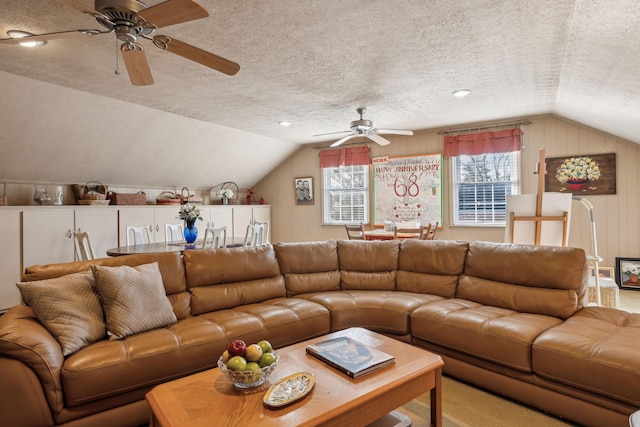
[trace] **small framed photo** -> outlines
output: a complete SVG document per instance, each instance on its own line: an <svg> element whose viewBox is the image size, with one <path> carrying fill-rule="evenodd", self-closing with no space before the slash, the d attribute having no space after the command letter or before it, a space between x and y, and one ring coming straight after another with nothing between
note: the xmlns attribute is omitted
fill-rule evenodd
<svg viewBox="0 0 640 427"><path fill-rule="evenodd" d="M600 278L605 278L614 279L614 268L610 267L606 267L600 266L598 268ZM590 277L595 277L595 267L593 266L589 266L589 269Z"/></svg>
<svg viewBox="0 0 640 427"><path fill-rule="evenodd" d="M313 179L312 177L300 177L298 178L294 178L294 182L295 194L296 205L307 205L314 204Z"/></svg>
<svg viewBox="0 0 640 427"><path fill-rule="evenodd" d="M621 287L638 288L640 289L639 277L640 273L640 258L628 258L616 257L616 282Z"/></svg>

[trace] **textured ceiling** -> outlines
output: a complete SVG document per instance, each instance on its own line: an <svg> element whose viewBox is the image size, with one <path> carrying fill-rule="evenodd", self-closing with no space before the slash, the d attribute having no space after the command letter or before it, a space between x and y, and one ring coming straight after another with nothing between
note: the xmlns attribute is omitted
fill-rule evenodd
<svg viewBox="0 0 640 427"><path fill-rule="evenodd" d="M30 49L0 44L0 71L236 129L288 143L303 144L330 139L314 138L314 134L345 130L356 117L355 107L366 106L365 118L373 120L376 127L418 130L550 113L554 113L640 144L640 30L640 10L636 0L474 0L470 1L378 0L199 0L211 17L164 28L158 31L237 62L242 67L236 76L227 76L143 42L155 81L152 87L132 87L121 59L119 76L114 73L118 59L114 34L51 40L46 46ZM36 33L100 27L93 18L54 0L2 1L0 8L0 34L14 28ZM451 91L464 88L473 91L466 99L452 98ZM276 125L280 119L293 122L286 128ZM76 0L79 4L94 8L91 0ZM149 7L162 1L145 0Z"/></svg>

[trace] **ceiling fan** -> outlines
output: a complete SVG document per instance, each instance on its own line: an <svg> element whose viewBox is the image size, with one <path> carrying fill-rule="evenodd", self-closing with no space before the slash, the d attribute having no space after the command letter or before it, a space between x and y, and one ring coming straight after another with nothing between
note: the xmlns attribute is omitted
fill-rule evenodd
<svg viewBox="0 0 640 427"><path fill-rule="evenodd" d="M409 136L414 134L412 131L388 129L382 129L374 128L372 121L363 119L363 114L367 109L363 107L355 109L360 116L360 119L351 122L350 126L350 130L337 132L326 133L314 135L314 136L322 136L335 134L350 133L348 135L335 142L330 145L332 147L336 147L353 138L360 136L365 137L373 141L382 146L387 145L391 142L379 135L384 134L405 135Z"/></svg>
<svg viewBox="0 0 640 427"><path fill-rule="evenodd" d="M1 44L17 44L42 41L78 35L95 35L115 32L116 38L122 42L120 49L132 84L139 86L151 85L154 83L143 46L137 41L141 38L152 41L155 46L226 74L233 75L239 71L240 65L209 52L167 36L152 34L159 28L208 17L208 12L194 0L168 0L150 7L138 0L95 0L95 9L88 8L72 0L56 0L59 2L94 17L106 30L86 29L56 32L8 39L0 39Z"/></svg>

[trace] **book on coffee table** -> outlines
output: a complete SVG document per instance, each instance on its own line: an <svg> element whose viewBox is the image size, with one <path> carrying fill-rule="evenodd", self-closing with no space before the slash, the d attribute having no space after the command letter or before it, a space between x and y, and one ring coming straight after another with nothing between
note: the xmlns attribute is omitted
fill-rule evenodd
<svg viewBox="0 0 640 427"><path fill-rule="evenodd" d="M356 378L381 368L395 363L395 357L359 342L348 337L338 337L306 346L306 352L316 357L351 377Z"/></svg>

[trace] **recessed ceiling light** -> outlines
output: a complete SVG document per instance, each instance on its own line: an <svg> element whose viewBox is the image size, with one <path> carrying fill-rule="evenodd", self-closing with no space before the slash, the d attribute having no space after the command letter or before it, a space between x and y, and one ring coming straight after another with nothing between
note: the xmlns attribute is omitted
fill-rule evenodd
<svg viewBox="0 0 640 427"><path fill-rule="evenodd" d="M278 122L281 126L290 126L291 124L291 122L283 120Z"/></svg>
<svg viewBox="0 0 640 427"><path fill-rule="evenodd" d="M10 37L15 39L29 36L33 36L34 34L28 32L16 30L9 30L7 33ZM27 41L22 43L18 43L22 46L29 47L41 46L46 44L46 41L42 40L37 40L39 41Z"/></svg>
<svg viewBox="0 0 640 427"><path fill-rule="evenodd" d="M462 98L465 97L471 93L471 91L467 89L463 89L461 90L457 90L453 92L453 96L458 98Z"/></svg>

